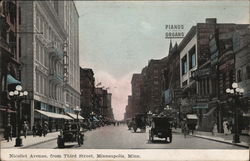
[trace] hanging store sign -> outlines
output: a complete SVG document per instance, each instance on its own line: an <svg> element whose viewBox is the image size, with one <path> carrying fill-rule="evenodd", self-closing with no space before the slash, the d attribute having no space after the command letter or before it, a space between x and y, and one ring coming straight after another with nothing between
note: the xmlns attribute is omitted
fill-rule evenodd
<svg viewBox="0 0 250 161"><path fill-rule="evenodd" d="M208 108L208 104L206 103L200 103L196 104L194 107L193 105L193 109L207 109Z"/></svg>
<svg viewBox="0 0 250 161"><path fill-rule="evenodd" d="M192 72L192 76L193 78L197 77L206 76L210 75L212 73L211 68L206 68L204 69L199 69L195 71Z"/></svg>

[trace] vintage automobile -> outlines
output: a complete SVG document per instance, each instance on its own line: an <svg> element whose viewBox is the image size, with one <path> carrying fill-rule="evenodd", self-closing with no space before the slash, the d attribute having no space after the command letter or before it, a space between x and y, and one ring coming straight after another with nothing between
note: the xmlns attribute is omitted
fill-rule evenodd
<svg viewBox="0 0 250 161"><path fill-rule="evenodd" d="M152 126L150 130L149 131L149 141L153 142L155 136L159 138L165 138L165 140L171 143L172 141L172 135L171 122L171 118L164 116L162 117L153 117L152 120ZM170 140L167 140L168 139Z"/></svg>
<svg viewBox="0 0 250 161"><path fill-rule="evenodd" d="M84 140L84 131L81 127L81 124L78 122L67 122L64 127L63 130L61 130L60 134L57 139L57 142L58 148L63 148L65 147L65 143L70 142L77 142L80 147L83 144Z"/></svg>
<svg viewBox="0 0 250 161"><path fill-rule="evenodd" d="M147 118L146 114L140 113L138 114L136 114L135 118L134 116L132 123L133 121L132 125L134 132L136 132L138 128L142 131L140 132L146 132L146 118Z"/></svg>
<svg viewBox="0 0 250 161"><path fill-rule="evenodd" d="M193 136L194 133L194 129L195 131L198 120L198 116L195 114L187 114L186 117L187 121L188 133L191 132Z"/></svg>

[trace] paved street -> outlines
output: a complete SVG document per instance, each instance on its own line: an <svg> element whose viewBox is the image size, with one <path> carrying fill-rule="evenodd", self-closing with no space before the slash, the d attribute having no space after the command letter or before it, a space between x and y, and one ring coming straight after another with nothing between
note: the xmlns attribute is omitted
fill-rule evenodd
<svg viewBox="0 0 250 161"><path fill-rule="evenodd" d="M159 139L152 143L148 141L148 128L146 133L142 133L138 132L136 133L129 131L125 125L121 125L119 126L108 126L96 129L96 130L89 131L85 133L85 137L84 146L78 147L77 143L67 143L65 148L71 148L94 149L246 149L241 147L223 143L218 142L204 139L191 136L187 136L185 139L184 136L178 133L173 133L173 139L172 143L167 143L163 140ZM44 143L27 147L28 148L57 148L57 139Z"/></svg>

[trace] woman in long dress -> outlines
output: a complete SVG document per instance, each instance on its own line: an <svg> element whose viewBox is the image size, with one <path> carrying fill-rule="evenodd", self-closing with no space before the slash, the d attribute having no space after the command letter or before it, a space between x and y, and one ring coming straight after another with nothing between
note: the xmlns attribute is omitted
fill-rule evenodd
<svg viewBox="0 0 250 161"><path fill-rule="evenodd" d="M224 120L226 121L223 121L223 126L224 134L227 135L230 133L229 128L228 130L228 125L229 125L228 121Z"/></svg>

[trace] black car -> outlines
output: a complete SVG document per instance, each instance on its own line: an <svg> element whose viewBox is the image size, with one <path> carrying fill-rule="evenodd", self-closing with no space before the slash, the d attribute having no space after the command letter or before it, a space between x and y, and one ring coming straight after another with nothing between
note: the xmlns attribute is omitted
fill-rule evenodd
<svg viewBox="0 0 250 161"><path fill-rule="evenodd" d="M64 148L65 144L65 143L70 142L77 142L80 147L82 145L84 140L84 136L83 132L85 132L85 130L82 130L80 123L76 122L69 122L71 123L66 123L64 128L60 133L60 135L59 135L57 140L58 148Z"/></svg>
<svg viewBox="0 0 250 161"><path fill-rule="evenodd" d="M152 120L152 126L150 130L149 131L149 140L153 142L154 141L154 137L163 138L167 139L166 140L166 142L168 138L170 143L172 142L172 134L171 123L171 119L167 117L153 117Z"/></svg>

